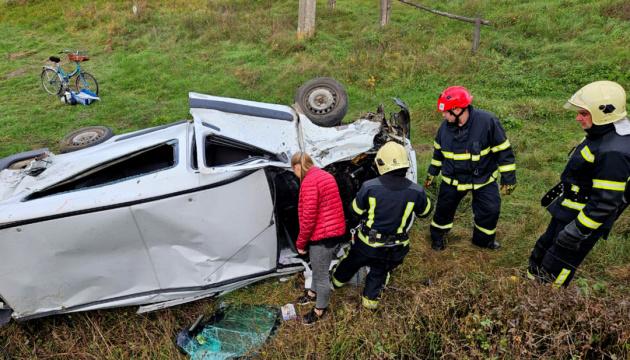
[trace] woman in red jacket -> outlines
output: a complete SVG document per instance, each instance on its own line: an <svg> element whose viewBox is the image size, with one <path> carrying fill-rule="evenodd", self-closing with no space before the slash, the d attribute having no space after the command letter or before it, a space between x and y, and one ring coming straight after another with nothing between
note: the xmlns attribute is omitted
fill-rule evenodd
<svg viewBox="0 0 630 360"><path fill-rule="evenodd" d="M310 324L318 320L326 314L331 292L329 269L336 245L342 240L346 230L343 207L337 183L331 174L315 166L311 157L307 153L299 152L292 156L291 165L294 172L300 179L301 184L299 193L298 212L300 230L296 245L299 254L303 255L310 251L310 259L313 276L311 289L307 289L303 297L299 298L298 303L304 304L315 301L315 307L303 317L304 323Z"/></svg>

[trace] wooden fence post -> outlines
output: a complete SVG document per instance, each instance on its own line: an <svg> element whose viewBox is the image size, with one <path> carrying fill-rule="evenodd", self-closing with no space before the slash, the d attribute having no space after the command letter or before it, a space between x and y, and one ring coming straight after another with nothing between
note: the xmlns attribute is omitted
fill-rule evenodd
<svg viewBox="0 0 630 360"><path fill-rule="evenodd" d="M385 26L389 23L391 10L391 0L380 0L380 26L383 27Z"/></svg>
<svg viewBox="0 0 630 360"><path fill-rule="evenodd" d="M336 0L328 0L328 6L330 10L334 10L336 6Z"/></svg>
<svg viewBox="0 0 630 360"><path fill-rule="evenodd" d="M299 13L298 22L297 37L301 40L313 36L315 32L316 5L316 0L299 0Z"/></svg>
<svg viewBox="0 0 630 360"><path fill-rule="evenodd" d="M472 44L472 53L475 55L479 47L480 39L481 17L476 17L475 21Z"/></svg>

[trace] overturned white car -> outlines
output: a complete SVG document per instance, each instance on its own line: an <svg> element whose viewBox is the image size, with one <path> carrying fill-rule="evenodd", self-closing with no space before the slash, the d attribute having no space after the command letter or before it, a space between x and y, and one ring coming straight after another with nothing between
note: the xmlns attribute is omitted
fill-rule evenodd
<svg viewBox="0 0 630 360"><path fill-rule="evenodd" d="M393 139L406 145L413 163L408 176L415 179L415 155L408 140L409 114L404 104L398 100L401 110L387 119L381 110L347 125L324 127L316 125L304 114L303 105L293 107L189 93L192 119L112 137L98 128L75 133L73 138L80 150L56 155L44 150L18 154L0 160L0 317L23 320L55 314L132 305L145 305L141 310L153 310L232 290L266 278L299 271L303 268L295 258L294 243L298 231L297 212L298 181L290 170L291 153L302 150L312 155L316 163L335 174L347 208L363 180L377 176L373 164L374 153L383 142Z"/></svg>

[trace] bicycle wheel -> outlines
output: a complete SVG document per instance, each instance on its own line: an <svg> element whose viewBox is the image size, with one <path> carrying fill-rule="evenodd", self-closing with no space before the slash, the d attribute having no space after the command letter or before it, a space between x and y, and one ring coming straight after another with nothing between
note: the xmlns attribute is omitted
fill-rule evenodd
<svg viewBox="0 0 630 360"><path fill-rule="evenodd" d="M63 83L61 78L59 74L52 69L47 68L42 71L41 76L41 82L44 89L48 94L55 95L60 95L62 91L63 87Z"/></svg>
<svg viewBox="0 0 630 360"><path fill-rule="evenodd" d="M98 83L94 76L86 72L82 72L76 76L75 85L78 93L83 89L86 89L92 92L98 96L99 89L98 87Z"/></svg>

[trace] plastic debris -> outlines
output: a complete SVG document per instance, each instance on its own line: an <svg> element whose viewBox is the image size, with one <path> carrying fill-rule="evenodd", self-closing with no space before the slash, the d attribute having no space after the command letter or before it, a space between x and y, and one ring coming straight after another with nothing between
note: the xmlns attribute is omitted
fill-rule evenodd
<svg viewBox="0 0 630 360"><path fill-rule="evenodd" d="M281 307L281 312L283 320L286 321L294 319L297 317L297 313L294 305L290 303L286 304Z"/></svg>
<svg viewBox="0 0 630 360"><path fill-rule="evenodd" d="M232 305L220 309L207 321L202 321L203 316L199 317L191 327L182 330L177 336L176 342L181 351L189 355L191 360L214 360L229 359L253 353L255 349L263 345L278 325L280 317L280 312L277 308L261 305Z"/></svg>

